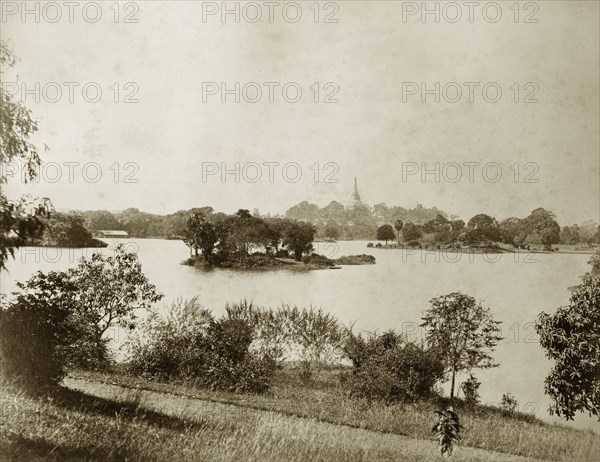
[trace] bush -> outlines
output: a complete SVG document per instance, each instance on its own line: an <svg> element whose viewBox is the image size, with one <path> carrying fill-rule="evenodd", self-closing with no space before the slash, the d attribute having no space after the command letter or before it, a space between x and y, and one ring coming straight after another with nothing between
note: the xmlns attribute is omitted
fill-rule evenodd
<svg viewBox="0 0 600 462"><path fill-rule="evenodd" d="M81 333L70 345L64 347L66 355L65 359L67 368L70 369L96 370L100 371L109 369L115 362L109 347L110 338L103 338L97 339L94 332L92 332L83 325L78 326Z"/></svg>
<svg viewBox="0 0 600 462"><path fill-rule="evenodd" d="M464 394L465 404L470 407L474 406L480 402L480 396L478 391L481 384L476 377L471 374L470 375L469 379L462 383L461 388Z"/></svg>
<svg viewBox="0 0 600 462"><path fill-rule="evenodd" d="M69 359L70 345L73 341L80 337L73 319L74 306L71 294L73 287L64 273L52 272L46 274L38 272L25 283L17 283L20 291L15 293L15 299L9 302L4 301L0 314L0 372L4 379L31 392L43 391L59 384L64 376Z"/></svg>
<svg viewBox="0 0 600 462"><path fill-rule="evenodd" d="M152 378L189 380L200 386L212 389L260 393L269 390L275 362L267 355L251 351L250 347L254 339L254 327L240 316L226 315L216 320L210 312L199 305L197 297L187 301L179 300L173 303L166 317L162 317L155 309L149 318L141 324L138 333L128 342L129 356L128 367L131 372Z"/></svg>
<svg viewBox="0 0 600 462"><path fill-rule="evenodd" d="M210 324L213 320L211 313L199 305L196 297L190 300L177 299L171 306L165 317L161 317L158 310L152 310L147 318L139 324L139 328L131 334L127 346L129 357L128 367L132 372L151 377L166 379L173 377L190 377L195 375L195 369L201 366L202 359L199 353L199 348L204 348L204 340Z"/></svg>
<svg viewBox="0 0 600 462"><path fill-rule="evenodd" d="M230 304L226 304L226 312L228 317L234 319L240 319L246 322L252 329L253 340L250 349L259 353L260 355L269 357L276 361L282 361L289 355L291 336L290 328L285 308L276 309L255 307L252 302L244 300L238 303Z"/></svg>
<svg viewBox="0 0 600 462"><path fill-rule="evenodd" d="M322 255L320 255L315 253L311 253L313 254L302 257L302 262L305 264L314 264L314 265L330 267L335 265L334 261Z"/></svg>
<svg viewBox="0 0 600 462"><path fill-rule="evenodd" d="M515 397L511 393L503 394L500 406L504 414L513 414L516 410L518 406L518 403Z"/></svg>
<svg viewBox="0 0 600 462"><path fill-rule="evenodd" d="M435 351L425 349L415 343L406 341L404 337L392 331L388 331L380 335L374 334L366 339L359 335L350 334L346 343L345 350L347 357L352 361L354 368L351 376L342 376L342 382L351 395L366 398L370 400L397 401L408 402L431 397L435 394L434 386L443 377L443 365Z"/></svg>
<svg viewBox="0 0 600 462"><path fill-rule="evenodd" d="M343 356L343 347L345 339L345 331L340 325L336 317L319 308L310 307L301 309L284 306L281 311L286 323L289 334L290 349L300 360L300 376L303 381L307 381L317 377L324 367L333 363Z"/></svg>
<svg viewBox="0 0 600 462"><path fill-rule="evenodd" d="M109 328L117 325L130 328L135 327L135 310L148 307L162 297L145 277L135 254L128 252L120 245L115 248L115 257L93 254L89 259L81 258L75 268L62 272L37 273L24 283L17 283L18 290L12 301L5 303L0 313L0 371L5 378L26 388L36 389L57 385L69 367L98 369L106 367L110 363L111 357L108 347L109 340L104 335Z"/></svg>

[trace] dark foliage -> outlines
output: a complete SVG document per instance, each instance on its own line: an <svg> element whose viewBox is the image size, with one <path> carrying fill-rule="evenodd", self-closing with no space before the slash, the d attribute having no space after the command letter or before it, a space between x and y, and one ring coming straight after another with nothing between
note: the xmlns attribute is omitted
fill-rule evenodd
<svg viewBox="0 0 600 462"><path fill-rule="evenodd" d="M540 313L536 328L540 338L540 344L545 350L547 356L555 362L545 382L546 393L551 397L553 403L550 407L550 412L572 420L576 412L587 412L591 415L600 417L600 277L591 275L585 278L583 283L575 289L571 297L569 306L559 308L554 314Z"/></svg>
<svg viewBox="0 0 600 462"><path fill-rule="evenodd" d="M458 416L451 407L443 411L435 411L439 419L432 429L435 433L438 440L438 446L443 457L446 453L448 456L452 454L454 443L460 439L460 431L462 427Z"/></svg>
<svg viewBox="0 0 600 462"><path fill-rule="evenodd" d="M367 338L351 334L346 342L345 351L348 358L352 361L354 368L351 375L343 376L343 382L348 389L350 394L368 399L388 401L414 401L425 398L431 398L434 394L434 386L442 378L444 368L435 351L426 349L414 343L406 341L404 337L392 331L388 331L380 335L374 334Z"/></svg>
<svg viewBox="0 0 600 462"><path fill-rule="evenodd" d="M128 369L133 373L165 380L187 380L205 388L234 391L262 393L269 389L275 366L274 361L268 356L251 351L250 347L254 339L252 326L241 318L226 315L216 320L209 311L202 308L196 298L188 301L180 300L173 304L166 318L161 317L155 310L141 326L138 333L130 340Z"/></svg>
<svg viewBox="0 0 600 462"><path fill-rule="evenodd" d="M481 384L477 378L471 373L469 379L462 383L461 390L463 391L465 404L469 407L473 407L480 402L479 388Z"/></svg>
<svg viewBox="0 0 600 462"><path fill-rule="evenodd" d="M38 272L24 284L19 284L20 291L10 303L5 303L0 312L0 372L5 379L29 391L40 391L57 385L63 378L70 356L70 346L80 335L73 320L74 305L71 292L74 288L63 273L53 272L46 274Z"/></svg>

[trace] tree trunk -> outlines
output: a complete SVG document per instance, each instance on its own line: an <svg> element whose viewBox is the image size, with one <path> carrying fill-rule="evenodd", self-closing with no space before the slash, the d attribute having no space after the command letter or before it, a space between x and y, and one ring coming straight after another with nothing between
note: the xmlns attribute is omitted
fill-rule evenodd
<svg viewBox="0 0 600 462"><path fill-rule="evenodd" d="M456 369L453 369L452 376L451 389L450 398L452 403L453 403L454 397L455 379L456 377Z"/></svg>

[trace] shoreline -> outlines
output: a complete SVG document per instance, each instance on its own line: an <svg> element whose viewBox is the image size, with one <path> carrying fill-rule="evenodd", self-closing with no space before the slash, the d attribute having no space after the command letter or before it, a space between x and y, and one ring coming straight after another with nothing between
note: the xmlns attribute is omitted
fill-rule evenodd
<svg viewBox="0 0 600 462"><path fill-rule="evenodd" d="M387 250L400 250L423 251L429 252L452 253L475 254L547 254L551 255L556 254L585 255L595 255L599 249L593 248L578 251L574 250L556 250L552 251L542 250L514 249L500 248L496 249L492 248L470 249L455 249L451 248L441 249L431 248L397 247L385 246L377 247L373 246L368 249Z"/></svg>

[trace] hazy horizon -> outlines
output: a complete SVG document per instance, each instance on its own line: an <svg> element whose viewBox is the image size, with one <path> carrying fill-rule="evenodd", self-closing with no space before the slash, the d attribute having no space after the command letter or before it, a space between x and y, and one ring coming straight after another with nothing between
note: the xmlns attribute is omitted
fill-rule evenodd
<svg viewBox="0 0 600 462"><path fill-rule="evenodd" d="M125 10L116 24L106 3L99 22L68 21L65 10L60 22L24 20L17 14L2 17L2 40L7 40L21 62L3 75L39 121L38 141L51 147L42 160L57 164L47 170L41 182L24 186L13 180L8 187L9 198L24 192L50 197L57 208L75 210L124 209L130 207L161 215L205 204L229 213L241 208L276 214L304 200L323 206L333 200L346 204L356 176L364 203L412 208L418 202L467 219L480 212L499 218L524 217L539 206L554 212L560 225L600 220L600 106L597 96L600 77L599 6L597 2L540 2L535 23L514 22L507 7L501 20L490 24L477 15L474 22L421 21L412 16L403 21L401 2L340 2L335 23L314 22L306 3L302 20L293 24L276 16L274 22L222 21L216 15L202 19L202 2L137 2L136 23L124 23ZM231 95L223 104L210 82L232 89L253 83L238 104ZM448 90L437 104L432 95L413 94L413 83ZM295 104L283 99L280 89L290 82L302 89L302 98ZM81 88L91 82L103 92L96 104L83 99ZM497 103L484 101L481 88L489 84L503 91ZM232 173L220 179L222 168L232 170L240 162L239 183ZM273 104L267 98L268 82L277 82ZM470 82L475 82L473 103L466 100ZM262 89L262 100L251 103L257 85ZM458 103L449 102L459 87L463 93ZM77 83L70 103L67 82ZM420 175L438 164L438 174ZM51 103L59 86L62 97ZM323 103L324 98L337 99L337 103Z"/></svg>

